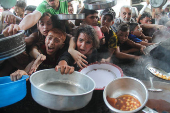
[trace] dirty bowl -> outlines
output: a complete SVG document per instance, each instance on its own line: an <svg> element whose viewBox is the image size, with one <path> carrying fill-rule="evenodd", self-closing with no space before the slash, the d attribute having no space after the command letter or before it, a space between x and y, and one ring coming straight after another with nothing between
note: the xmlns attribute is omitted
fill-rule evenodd
<svg viewBox="0 0 170 113"><path fill-rule="evenodd" d="M118 78L109 83L105 88L103 94L104 101L107 106L112 112L125 113L125 112L128 113L132 113L136 112L140 110L144 107L148 100L148 91L145 85L139 80L135 78L131 77L121 77L123 78ZM111 98L116 98L122 95L124 95L127 94L131 95L135 97L140 101L141 105L140 107L134 110L130 111L122 111L115 108L111 106L108 102L106 98L108 95Z"/></svg>
<svg viewBox="0 0 170 113"><path fill-rule="evenodd" d="M47 69L39 71L36 72L32 74L30 78L31 86L31 93L34 100L41 105L50 109L64 111L69 111L78 109L82 108L88 104L92 97L92 94L95 87L95 82L89 77L79 72L76 72L76 71L71 74L61 74L60 71L56 72L54 68L50 69Z"/></svg>
<svg viewBox="0 0 170 113"><path fill-rule="evenodd" d="M23 77L22 75L22 78L16 81L11 81L10 76L0 77L0 108L3 107L13 104L23 99L26 95L27 90L26 89L26 80L29 76L28 75L24 75Z"/></svg>

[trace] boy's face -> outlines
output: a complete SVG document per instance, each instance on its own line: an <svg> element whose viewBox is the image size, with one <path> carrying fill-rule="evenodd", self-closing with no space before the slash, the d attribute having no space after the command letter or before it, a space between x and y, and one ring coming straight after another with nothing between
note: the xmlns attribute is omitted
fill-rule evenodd
<svg viewBox="0 0 170 113"><path fill-rule="evenodd" d="M69 14L73 14L73 10L74 12L73 7L73 6L71 2L69 2L68 5L68 12Z"/></svg>
<svg viewBox="0 0 170 113"><path fill-rule="evenodd" d="M46 0L51 7L55 9L58 8L59 4L59 0Z"/></svg>
<svg viewBox="0 0 170 113"><path fill-rule="evenodd" d="M123 43L127 41L129 34L129 30L125 32L124 32L120 30L120 32L119 30L117 34L118 40L121 42L119 43Z"/></svg>
<svg viewBox="0 0 170 113"><path fill-rule="evenodd" d="M141 24L152 24L151 19L152 18L146 17L141 20L140 21Z"/></svg>
<svg viewBox="0 0 170 113"><path fill-rule="evenodd" d="M101 24L102 26L106 26L107 28L111 28L110 27L114 22L112 18L111 19L111 15L102 15L101 20Z"/></svg>
<svg viewBox="0 0 170 113"><path fill-rule="evenodd" d="M39 20L38 24L38 28L42 35L47 36L48 33L53 27L51 18L48 16L47 16L43 17L43 18Z"/></svg>
<svg viewBox="0 0 170 113"><path fill-rule="evenodd" d="M138 37L141 37L143 31L141 27L138 25L138 27L137 25L132 33L134 35Z"/></svg>
<svg viewBox="0 0 170 113"><path fill-rule="evenodd" d="M97 26L98 18L98 13L96 13L88 15L85 19L85 23L92 26Z"/></svg>
<svg viewBox="0 0 170 113"><path fill-rule="evenodd" d="M90 40L88 35L84 33L80 33L77 40L77 50L81 53L85 55L87 55L91 53L92 52L93 44L91 38Z"/></svg>
<svg viewBox="0 0 170 113"><path fill-rule="evenodd" d="M55 55L56 52L63 47L64 44L62 38L63 40L63 35L56 33L52 31L49 31L49 32L45 40L46 51L48 55Z"/></svg>
<svg viewBox="0 0 170 113"><path fill-rule="evenodd" d="M22 19L24 15L24 9L20 7L16 6L15 5L14 10L17 16L21 17Z"/></svg>
<svg viewBox="0 0 170 113"><path fill-rule="evenodd" d="M131 14L131 10L128 8L122 8L120 14L120 16L121 20L125 22L125 23L130 22L131 17L132 15Z"/></svg>

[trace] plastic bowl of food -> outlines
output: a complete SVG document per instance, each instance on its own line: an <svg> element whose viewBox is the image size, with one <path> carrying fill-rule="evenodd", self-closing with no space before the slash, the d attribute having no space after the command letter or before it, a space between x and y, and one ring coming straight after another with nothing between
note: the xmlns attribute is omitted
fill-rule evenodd
<svg viewBox="0 0 170 113"><path fill-rule="evenodd" d="M148 91L145 85L139 80L135 78L131 77L121 77L123 78L118 78L109 83L105 88L103 94L104 101L107 106L112 112L125 113L132 113L136 112L140 110L144 107L148 100ZM126 109L127 108L129 109Z"/></svg>
<svg viewBox="0 0 170 113"><path fill-rule="evenodd" d="M11 81L10 76L8 76L0 77L0 108L3 107L13 104L21 100L25 97L27 92L26 87L26 80L29 76L28 75L24 75L23 77L22 75L22 78L16 81Z"/></svg>

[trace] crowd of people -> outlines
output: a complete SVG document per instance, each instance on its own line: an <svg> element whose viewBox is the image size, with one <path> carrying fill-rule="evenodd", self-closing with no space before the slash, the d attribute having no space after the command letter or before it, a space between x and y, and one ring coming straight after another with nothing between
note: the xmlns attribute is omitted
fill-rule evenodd
<svg viewBox="0 0 170 113"><path fill-rule="evenodd" d="M132 18L132 6L122 6L120 9L119 17L116 17L116 14L112 8L103 9L99 14L97 10L88 10L83 7L77 13L85 13L85 19L79 20L56 20L54 15L59 14L73 14L74 9L72 4L72 0L46 0L37 6L26 6L26 3L23 1L17 1L15 6L14 14L7 9L3 10L2 17L3 30L2 32L4 36L9 36L17 33L18 30L25 30L26 51L12 58L8 59L4 61L0 65L0 76L10 75L13 81L20 79L24 74L30 75L36 71L41 69L54 68L57 72L60 68L62 74L71 73L85 67L89 64L95 62L108 62L114 63L114 61L127 62L135 61L136 63L144 53L144 49L148 46L158 43L158 37L155 36L157 32L165 31L169 34L168 28L169 24L168 20L161 25L161 19L159 20L158 24L153 23L154 18L149 12L145 12L143 8L140 13L138 18ZM159 41L163 36L164 38L164 33L162 33L162 37L159 37ZM160 11L160 16L162 13Z"/></svg>

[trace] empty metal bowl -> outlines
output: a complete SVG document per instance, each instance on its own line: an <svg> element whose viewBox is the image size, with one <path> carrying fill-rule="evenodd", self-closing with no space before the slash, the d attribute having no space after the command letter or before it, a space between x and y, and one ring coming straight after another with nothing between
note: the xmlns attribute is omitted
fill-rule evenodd
<svg viewBox="0 0 170 113"><path fill-rule="evenodd" d="M139 80L135 78L131 77L121 77L123 78L118 78L109 83L105 88L103 94L104 101L107 106L112 112L125 113L125 112L128 113L133 113L138 111L144 107L148 100L148 91L145 85ZM122 95L124 95L127 94L131 95L135 97L140 101L141 105L140 107L134 110L130 111L122 111L115 108L111 106L108 102L106 98L108 95L111 98L116 98Z"/></svg>
<svg viewBox="0 0 170 113"><path fill-rule="evenodd" d="M76 71L71 74L64 74L62 75L59 70L59 72L56 72L55 69L47 69L39 71L38 71L32 74L30 78L31 86L31 93L34 100L38 103L43 106L54 110L69 111L78 109L82 108L88 104L92 97L92 94L95 87L95 82L89 77L79 72L76 72Z"/></svg>

